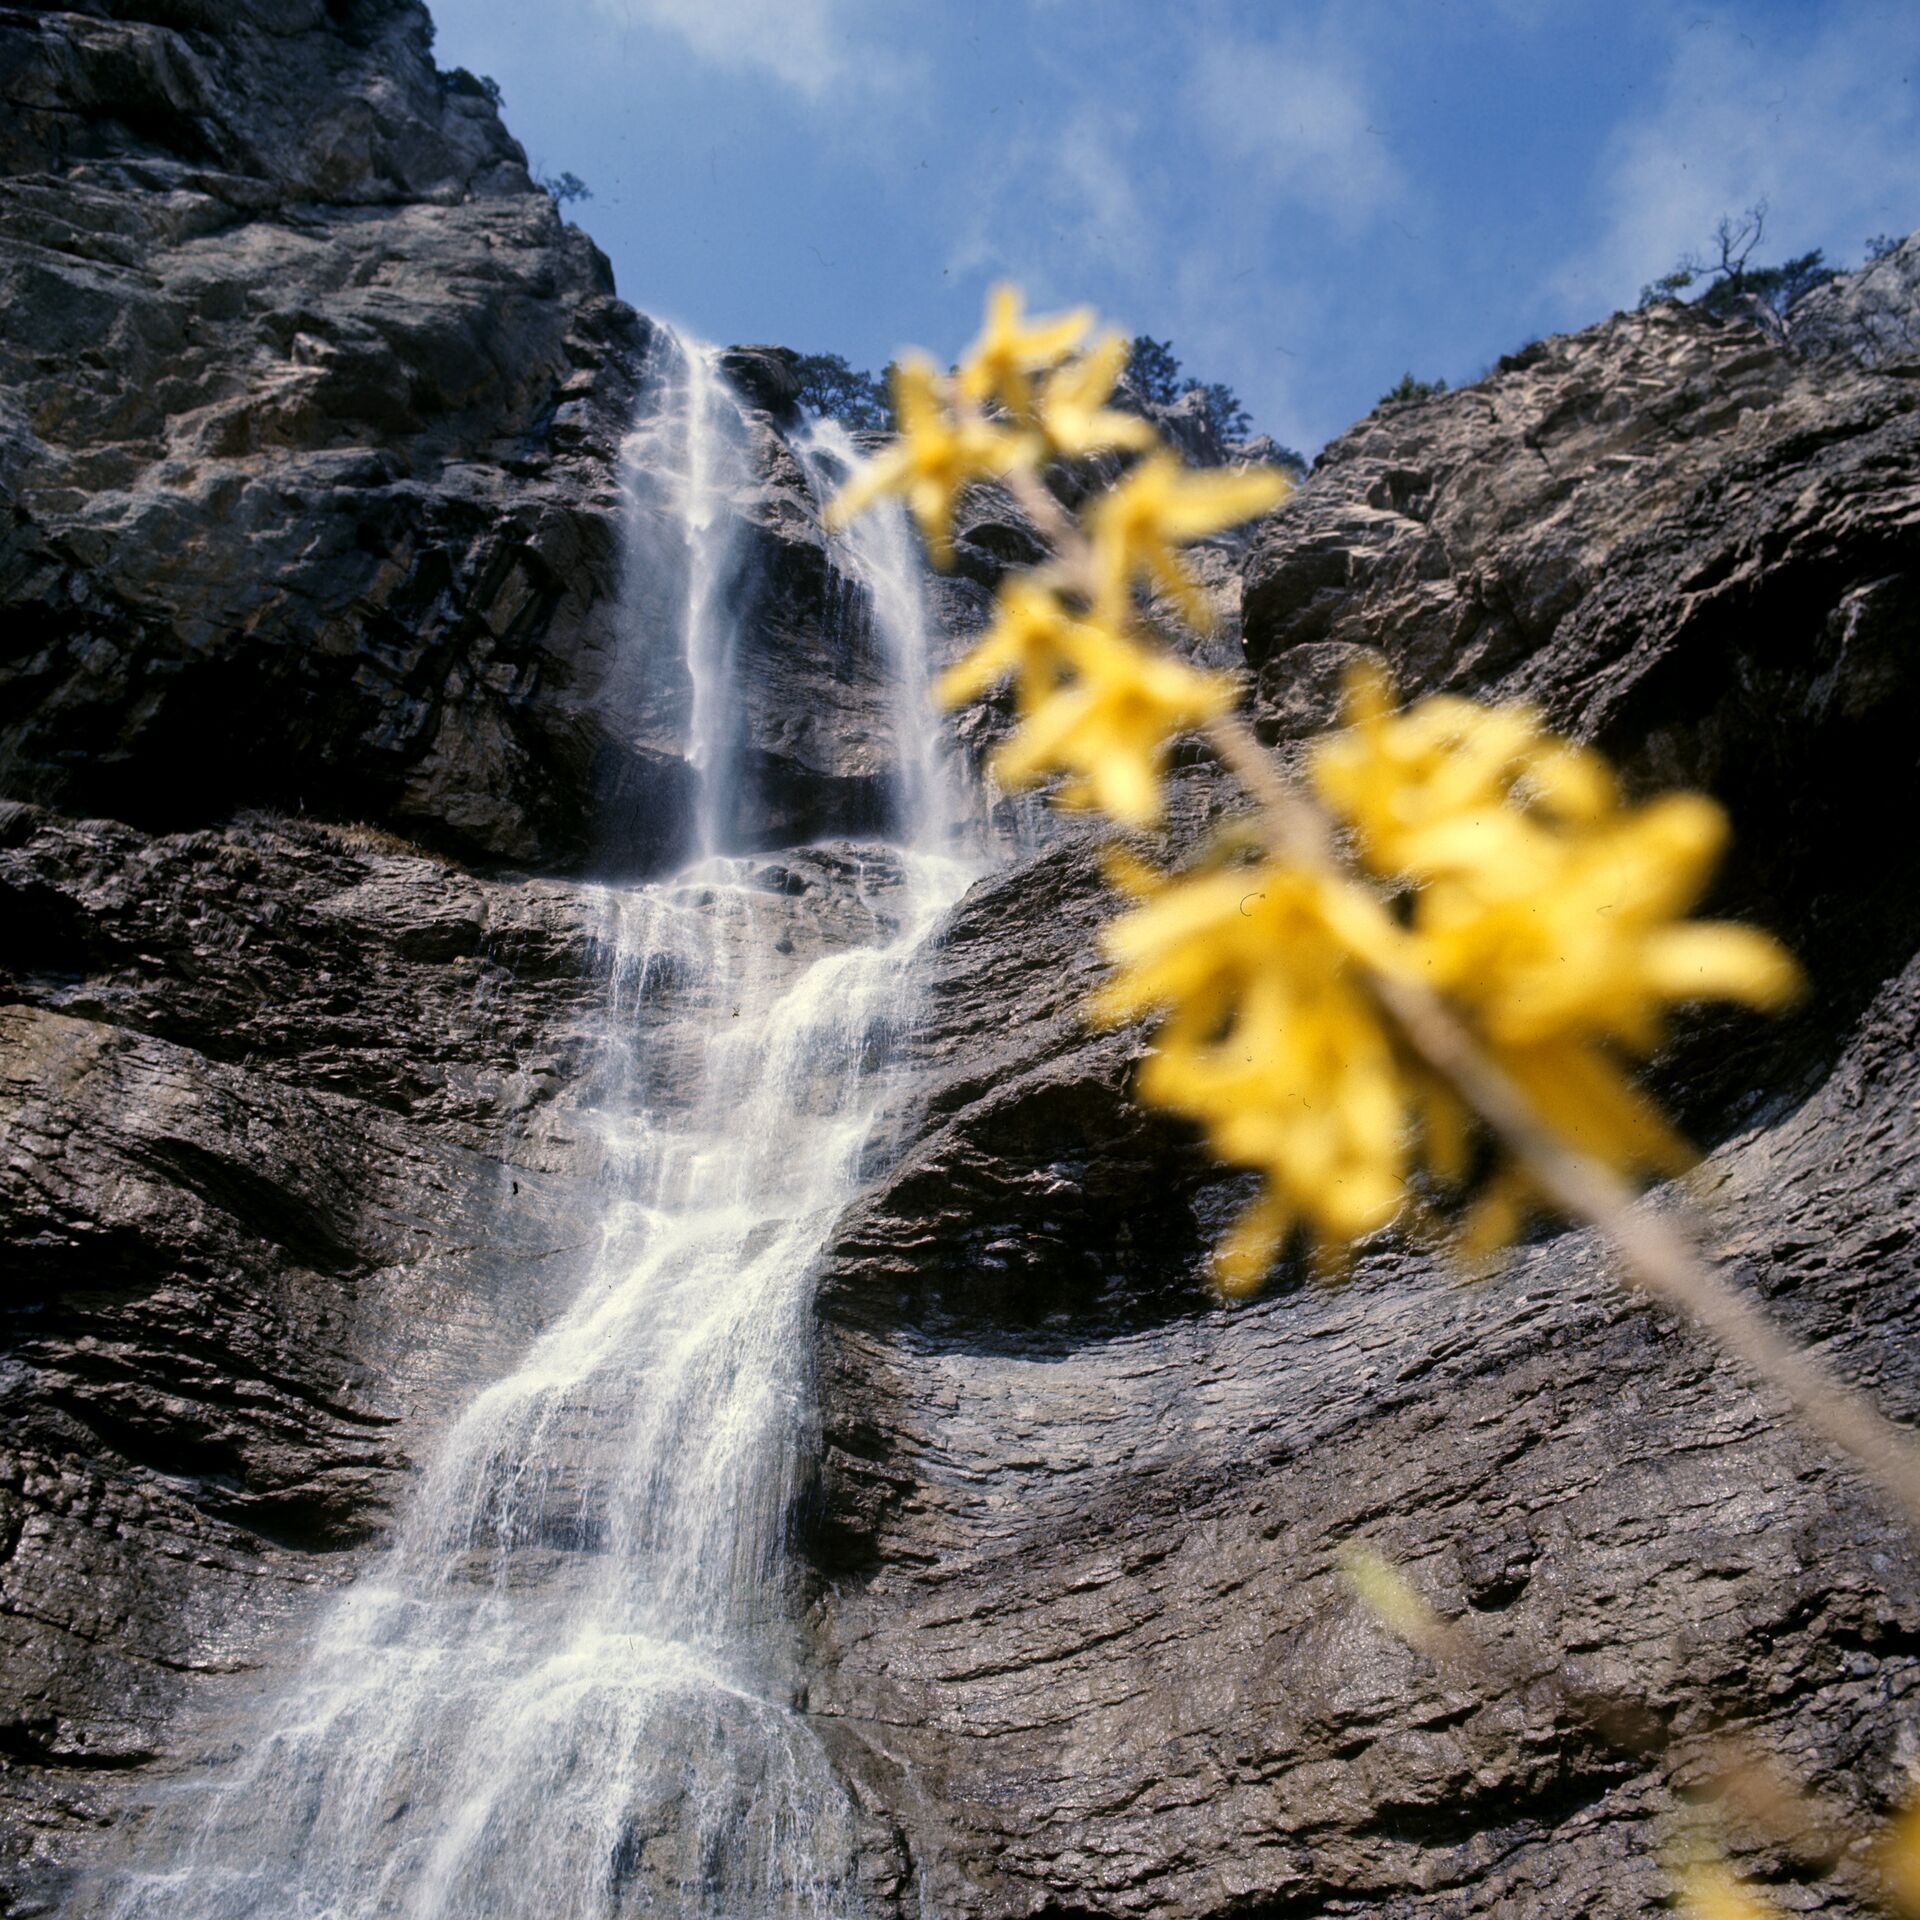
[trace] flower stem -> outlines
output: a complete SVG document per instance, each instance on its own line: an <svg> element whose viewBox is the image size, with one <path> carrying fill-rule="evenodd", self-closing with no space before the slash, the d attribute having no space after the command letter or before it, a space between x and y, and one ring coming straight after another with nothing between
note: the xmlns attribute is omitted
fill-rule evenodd
<svg viewBox="0 0 1920 1920"><path fill-rule="evenodd" d="M1566 1146L1442 1001L1415 983L1371 969L1369 987L1412 1051L1461 1096L1555 1206L1604 1233L1623 1262L1626 1283L1684 1313L1730 1355L1784 1395L1810 1428L1849 1454L1920 1530L1920 1443L1788 1337L1696 1253L1672 1221L1638 1203L1634 1190L1605 1164ZM1332 828L1321 810L1279 769L1242 718L1230 714L1210 723L1209 736L1221 758L1262 809L1275 848L1312 865L1337 866Z"/></svg>

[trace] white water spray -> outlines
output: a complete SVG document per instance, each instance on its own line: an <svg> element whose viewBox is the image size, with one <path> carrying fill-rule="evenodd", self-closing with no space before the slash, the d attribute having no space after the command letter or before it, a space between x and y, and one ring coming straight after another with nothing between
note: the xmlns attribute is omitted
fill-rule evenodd
<svg viewBox="0 0 1920 1920"><path fill-rule="evenodd" d="M897 500L883 500L858 517L839 536L853 578L864 592L868 616L887 668L895 762L896 835L904 844L928 847L950 846L960 828L955 803L960 784L945 752L939 729L929 723L932 694L922 567L904 509ZM794 445L817 498L824 502L836 493L862 459L847 428L836 420L825 417L810 421Z"/></svg>
<svg viewBox="0 0 1920 1920"><path fill-rule="evenodd" d="M599 1128L609 1173L601 1257L579 1299L454 1424L413 1496L391 1546L327 1608L303 1663L237 1761L159 1807L102 1911L151 1920L569 1920L659 1913L742 1920L860 1914L861 1817L805 1714L788 1540L813 1453L808 1363L813 1275L830 1230L865 1175L895 1039L910 1017L918 955L971 873L949 850L953 814L926 696L925 636L911 545L885 531L843 551L865 580L898 687L899 846L792 854L776 888L766 860L722 853L736 811L730 717L741 549L729 502L748 483L739 410L706 355L680 348L633 449L654 526L680 529L675 605L700 784L688 866L669 880L604 894L610 1024Z"/></svg>
<svg viewBox="0 0 1920 1920"><path fill-rule="evenodd" d="M741 408L719 369L717 351L660 330L653 358L653 403L629 436L622 457L629 506L626 531L629 619L640 630L631 637L628 665L658 682L679 671L687 682L686 755L696 775L697 787L687 854L696 859L714 856L730 843L734 821L749 797L740 791L741 712L734 688L747 572L740 510L757 488Z"/></svg>

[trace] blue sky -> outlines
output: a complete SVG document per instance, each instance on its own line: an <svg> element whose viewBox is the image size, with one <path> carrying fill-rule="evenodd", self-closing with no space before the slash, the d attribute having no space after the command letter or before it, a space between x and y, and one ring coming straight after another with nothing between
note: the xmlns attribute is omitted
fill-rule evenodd
<svg viewBox="0 0 1920 1920"><path fill-rule="evenodd" d="M493 75L535 170L579 173L595 194L573 214L610 256L625 298L715 341L774 340L876 369L907 344L953 358L975 331L986 286L1008 276L1040 307L1092 302L1117 325L1172 340L1188 374L1233 385L1264 429L1309 452L1364 412L1403 371L1467 382L1526 339L1594 321L1709 238L1719 215L1768 201L1767 259L1820 246L1839 264L1857 264L1866 236L1920 225L1920 9L1909 0L1789 0L1659 5L1607 0L976 0L433 0L439 63Z"/></svg>

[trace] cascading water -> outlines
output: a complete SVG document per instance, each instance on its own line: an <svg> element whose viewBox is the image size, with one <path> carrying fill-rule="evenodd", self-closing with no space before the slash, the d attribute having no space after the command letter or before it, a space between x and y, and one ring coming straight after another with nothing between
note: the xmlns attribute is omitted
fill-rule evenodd
<svg viewBox="0 0 1920 1920"><path fill-rule="evenodd" d="M909 1016L916 956L974 869L950 853L951 812L929 714L913 551L898 523L842 553L870 590L875 629L896 665L899 845L796 852L782 866L725 851L737 807L728 717L740 554L727 498L748 483L739 410L708 355L670 341L655 414L635 431L654 526L679 529L678 604L652 623L682 650L700 778L689 865L671 879L605 893L610 1025L601 1120L608 1174L604 1247L588 1287L508 1374L478 1394L445 1438L388 1550L329 1606L302 1667L237 1760L160 1807L100 1912L177 1920L458 1920L858 1914L859 1815L804 1714L787 1542L809 1461L808 1330L813 1270L830 1229L862 1179L886 1085L889 1039ZM823 895L806 956L794 879ZM822 430L808 457L818 478L848 450Z"/></svg>
<svg viewBox="0 0 1920 1920"><path fill-rule="evenodd" d="M741 710L734 693L745 584L741 517L756 487L743 415L710 350L692 347L662 328L650 372L654 404L630 433L623 457L628 504L626 542L630 636L618 677L640 682L615 692L639 709L667 705L697 782L683 853L694 859L712 857L730 843L749 797L741 791Z"/></svg>
<svg viewBox="0 0 1920 1920"><path fill-rule="evenodd" d="M850 571L866 598L868 615L887 666L895 749L897 837L906 845L935 849L947 846L956 834L954 776L943 752L940 733L929 721L931 695L925 610L918 553L903 509L895 505L869 511L853 521L841 536L852 563ZM812 420L795 443L816 498L829 499L861 461L847 428L830 417Z"/></svg>

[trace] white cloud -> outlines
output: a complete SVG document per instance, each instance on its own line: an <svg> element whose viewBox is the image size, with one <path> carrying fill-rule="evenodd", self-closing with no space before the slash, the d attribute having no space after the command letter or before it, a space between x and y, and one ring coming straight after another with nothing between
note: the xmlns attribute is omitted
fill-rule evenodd
<svg viewBox="0 0 1920 1920"><path fill-rule="evenodd" d="M1131 126L1092 104L1083 104L1069 117L1056 138L1053 195L1063 220L1078 227L1084 245L1097 249L1119 249L1137 243L1143 220L1132 173L1124 151Z"/></svg>
<svg viewBox="0 0 1920 1920"><path fill-rule="evenodd" d="M1853 6L1825 12L1818 32L1803 44L1787 45L1702 19L1679 31L1658 99L1649 111L1615 128L1599 168L1596 231L1556 267L1547 290L1572 320L1633 302L1640 288L1689 252L1707 251L1717 221L1764 200L1771 210L1761 256L1770 261L1822 245L1842 265L1853 262L1868 232L1908 225L1920 210L1920 35L1911 16L1879 6Z"/></svg>
<svg viewBox="0 0 1920 1920"><path fill-rule="evenodd" d="M1401 197L1406 182L1383 127L1378 123L1358 77L1339 58L1290 52L1272 45L1214 39L1199 51L1187 89L1188 107L1208 140L1231 161L1258 169L1261 186L1270 194L1318 210L1349 230L1366 225Z"/></svg>
<svg viewBox="0 0 1920 1920"><path fill-rule="evenodd" d="M859 0L597 0L602 10L619 21L644 25L678 38L701 62L728 71L758 73L774 79L818 104L834 93L888 91L907 79L910 68L880 45Z"/></svg>
<svg viewBox="0 0 1920 1920"><path fill-rule="evenodd" d="M1370 121L1361 87L1338 56L1286 64L1272 50L1236 45L1197 50L1185 76L1171 75L1175 125L1136 102L1118 103L1112 90L1065 86L1050 117L1014 136L982 137L948 200L943 268L952 281L1010 277L1039 311L1092 301L1106 323L1171 337L1189 376L1234 385L1264 426L1294 444L1314 444L1340 422L1316 407L1305 376L1311 337L1325 316L1295 288L1279 309L1265 265L1276 205L1352 230L1406 200L1400 169Z"/></svg>
<svg viewBox="0 0 1920 1920"><path fill-rule="evenodd" d="M1052 130L983 141L962 178L954 238L942 263L951 276L978 274L1015 277L1033 304L1078 304L1103 288L1109 298L1150 266L1159 249L1160 223L1139 197L1132 119L1097 102L1082 101Z"/></svg>

